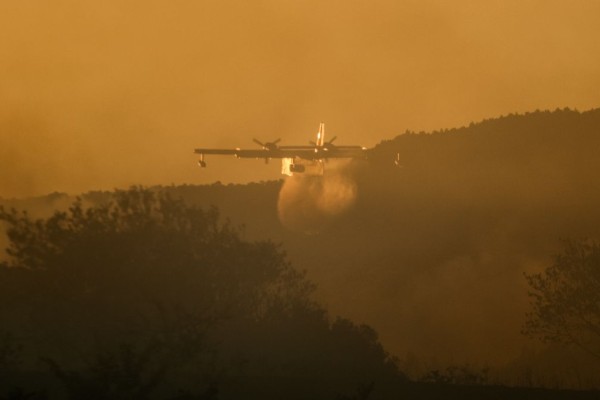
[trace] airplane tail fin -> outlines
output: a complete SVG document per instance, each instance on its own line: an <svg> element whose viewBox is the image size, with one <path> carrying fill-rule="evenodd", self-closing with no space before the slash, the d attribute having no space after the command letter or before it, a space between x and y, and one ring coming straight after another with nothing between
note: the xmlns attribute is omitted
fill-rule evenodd
<svg viewBox="0 0 600 400"><path fill-rule="evenodd" d="M324 140L325 130L324 123L321 122L319 126L319 130L317 136L317 141L316 143L318 147L322 147L324 144Z"/></svg>

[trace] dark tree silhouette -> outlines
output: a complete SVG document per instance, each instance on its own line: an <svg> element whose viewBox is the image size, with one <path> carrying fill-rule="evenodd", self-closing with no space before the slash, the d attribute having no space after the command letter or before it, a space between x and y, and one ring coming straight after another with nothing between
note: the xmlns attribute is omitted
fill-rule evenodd
<svg viewBox="0 0 600 400"><path fill-rule="evenodd" d="M55 376L62 381L70 398L82 398L87 393L94 393L95 398L149 398L158 391L178 388L193 393L213 394L216 380L229 368L235 375L314 377L338 376L371 380L381 377L399 377L395 361L384 351L373 330L341 319L331 322L324 309L311 300L312 284L289 264L279 246L269 241L250 242L243 239L240 230L220 221L216 208L205 210L172 198L164 192L133 188L127 191L116 191L104 204L87 206L79 199L65 212L57 212L47 219L34 220L25 213L0 208L0 218L7 226L9 259L0 268L0 318L26 338L26 345L35 349Z"/></svg>
<svg viewBox="0 0 600 400"><path fill-rule="evenodd" d="M55 372L61 371L58 360L65 370L87 368L93 375L124 374L122 363L109 364L106 360L122 360L124 354L145 364L136 369L138 383L133 389L124 384L128 391L156 386L157 379L169 369L200 362L201 356L208 354L212 345L207 343L207 332L220 321L241 316L258 318L270 304L308 303L311 286L285 259L284 254L272 242L245 242L238 230L225 223L220 223L216 209L205 210L189 206L166 195L138 188L126 191L116 191L113 202L87 208L78 200L65 212L57 212L46 220L33 220L24 212L0 210L0 217L8 226L7 232L10 243L7 253L10 257L2 269L2 297L29 317L21 323L35 334ZM113 350L132 344L144 358L131 351L124 353ZM72 382L73 375L56 374ZM85 362L77 364L82 354ZM109 372L98 372L100 366Z"/></svg>
<svg viewBox="0 0 600 400"><path fill-rule="evenodd" d="M600 243L586 241L566 241L563 253L555 257L554 263L545 269L542 273L526 275L528 283L532 290L530 294L532 307L532 311L528 313L525 328L525 333L539 337L545 341L559 342L567 344L573 344L600 358Z"/></svg>

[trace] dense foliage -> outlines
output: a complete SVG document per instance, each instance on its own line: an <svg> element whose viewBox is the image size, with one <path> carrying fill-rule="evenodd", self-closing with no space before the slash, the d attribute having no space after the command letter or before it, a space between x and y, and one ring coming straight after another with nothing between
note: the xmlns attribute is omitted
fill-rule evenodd
<svg viewBox="0 0 600 400"><path fill-rule="evenodd" d="M49 218L35 220L18 211L0 209L0 219L6 223L10 244L7 250L9 258L0 270L0 309L3 327L13 340L5 346L4 364L8 365L17 345L23 348L22 355L27 368L36 368L36 357L63 382L71 399L94 392L97 398L145 398L177 388L210 392L223 376L332 376L367 379L399 376L394 362L381 347L373 330L339 319L330 323L326 312L309 298L314 286L289 264L278 246L268 241L251 242L244 240L238 229L220 221L216 210L192 207L163 193L135 188L128 191L116 191L110 202L88 207L79 199L65 212L56 212Z"/></svg>

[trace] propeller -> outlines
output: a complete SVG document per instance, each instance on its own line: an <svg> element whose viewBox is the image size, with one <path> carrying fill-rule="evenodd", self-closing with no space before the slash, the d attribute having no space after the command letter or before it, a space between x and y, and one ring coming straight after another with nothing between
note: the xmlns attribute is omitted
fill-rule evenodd
<svg viewBox="0 0 600 400"><path fill-rule="evenodd" d="M277 145L281 140L281 138L278 139L272 142L267 142L263 143L260 141L256 139L253 139L254 142L262 147L263 149L268 150L272 150L277 149Z"/></svg>
<svg viewBox="0 0 600 400"><path fill-rule="evenodd" d="M334 136L332 139L324 143L323 147L328 147L330 145L332 146L334 141L337 139L337 136ZM310 144L316 147L317 147L317 144L313 141L309 141Z"/></svg>

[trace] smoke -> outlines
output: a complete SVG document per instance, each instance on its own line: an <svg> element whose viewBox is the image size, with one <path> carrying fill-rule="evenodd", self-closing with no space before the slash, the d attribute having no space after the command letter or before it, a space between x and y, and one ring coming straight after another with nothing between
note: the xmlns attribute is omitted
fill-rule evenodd
<svg viewBox="0 0 600 400"><path fill-rule="evenodd" d="M351 171L349 161L334 160L327 163L324 175L316 175L296 174L286 179L280 191L278 201L278 215L281 222L288 229L309 234L314 234L319 232L352 207L355 202L357 193L357 186Z"/></svg>
<svg viewBox="0 0 600 400"><path fill-rule="evenodd" d="M566 2L545 3L543 15L536 11L536 2L500 2L494 7L473 2L433 2L378 0L375 6L364 2L320 1L183 1L175 2L131 0L82 1L62 0L54 1L0 1L0 114L18 114L23 121L0 123L0 197L40 195L56 191L79 192L141 184L244 182L277 179L276 171L268 166L247 168L228 159L211 158L208 170L198 171L191 150L195 147L232 147L249 145L252 137L267 139L274 131L286 141L312 130L321 117L350 143L356 142L369 147L408 128L419 131L458 126L493 115L536 108L553 108L566 105L584 110L600 104L600 91L588 89L600 85L600 58L596 49L600 35L594 15L600 15L600 2L579 2L577 8ZM29 115L39 121L40 127L29 125ZM10 124L24 124L21 133Z"/></svg>

